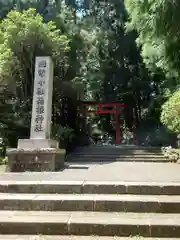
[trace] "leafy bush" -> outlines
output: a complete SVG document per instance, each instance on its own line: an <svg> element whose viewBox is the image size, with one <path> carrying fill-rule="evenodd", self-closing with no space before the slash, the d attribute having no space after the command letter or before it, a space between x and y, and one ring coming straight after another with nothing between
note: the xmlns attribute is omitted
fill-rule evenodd
<svg viewBox="0 0 180 240"><path fill-rule="evenodd" d="M179 133L180 133L180 90L178 90L163 104L162 109L161 118L161 122L169 129L174 132Z"/></svg>
<svg viewBox="0 0 180 240"><path fill-rule="evenodd" d="M6 165L8 160L7 155L6 157L2 157L1 155L0 160L0 165Z"/></svg>
<svg viewBox="0 0 180 240"><path fill-rule="evenodd" d="M24 84L25 81L24 78L29 78L25 70L33 68L35 55L41 55L52 56L54 62L58 65L62 65L65 54L69 49L69 41L67 37L61 33L59 29L57 29L55 23L51 22L45 23L44 24L42 16L36 13L36 9L29 9L21 13L16 11L12 11L8 13L7 17L0 24L0 81L4 80L12 83L15 79Z"/></svg>
<svg viewBox="0 0 180 240"><path fill-rule="evenodd" d="M7 164L7 157L5 156L6 152L6 146L5 142L3 138L0 138L0 165L4 165Z"/></svg>
<svg viewBox="0 0 180 240"><path fill-rule="evenodd" d="M147 121L141 122L140 126L138 127L136 132L137 136L137 143L140 145L156 146L158 147L167 146L172 145L170 146L176 147L177 146L176 141L177 143L177 138L176 134L169 130L164 126L161 124L157 124L156 122L149 120Z"/></svg>
<svg viewBox="0 0 180 240"><path fill-rule="evenodd" d="M170 146L171 147L164 147L162 148L162 152L166 158L167 158L173 161L179 161L180 159L180 149L175 149Z"/></svg>
<svg viewBox="0 0 180 240"><path fill-rule="evenodd" d="M148 145L153 146L168 146L170 144L174 144L174 143L176 139L177 138L166 129L161 126L157 126L156 128L152 129L147 136L146 141L147 139Z"/></svg>
<svg viewBox="0 0 180 240"><path fill-rule="evenodd" d="M7 138L10 146L13 147L17 147L17 138L28 138L30 125L32 100L33 93L34 65L36 56L51 56L54 63L54 79L56 84L54 91L56 93L61 81L60 80L62 76L61 72L67 67L67 53L70 49L69 44L69 38L62 33L60 29L57 28L55 23L51 21L47 23L44 22L43 17L36 13L36 9L27 9L29 10L20 12L14 11L9 12L6 18L0 22L0 81L8 84L10 89L12 85L12 90L16 90L14 95L10 101L8 101L9 97L6 91L2 92L0 110L0 128L1 136ZM60 110L56 108L56 112Z"/></svg>
<svg viewBox="0 0 180 240"><path fill-rule="evenodd" d="M52 128L52 138L58 141L59 143L61 148L63 148L68 149L71 144L73 141L75 137L74 130L71 128L67 126L64 126L64 127L60 125L54 125Z"/></svg>

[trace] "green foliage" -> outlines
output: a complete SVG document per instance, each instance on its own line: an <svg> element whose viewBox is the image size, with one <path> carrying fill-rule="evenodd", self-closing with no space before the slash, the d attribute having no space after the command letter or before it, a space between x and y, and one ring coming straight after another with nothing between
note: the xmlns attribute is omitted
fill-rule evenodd
<svg viewBox="0 0 180 240"><path fill-rule="evenodd" d="M5 149L6 147L4 142L2 138L0 138L0 156L4 156L5 154Z"/></svg>
<svg viewBox="0 0 180 240"><path fill-rule="evenodd" d="M179 161L180 159L180 151L179 149L175 149L171 147L163 147L162 150L162 152L167 159L169 159L173 161Z"/></svg>
<svg viewBox="0 0 180 240"><path fill-rule="evenodd" d="M146 65L154 76L155 73L160 73L160 79L156 82L157 86L154 98L150 103L148 114L151 112L151 118L154 114L157 123L161 117L161 122L170 130L179 134L180 128L179 112L178 107L179 95L178 91L169 98L173 92L179 89L180 81L179 82L180 76L180 31L179 27L180 21L180 17L179 13L180 7L180 3L178 0L172 1L156 0L148 1L136 0L138 1L125 0L125 4L129 14L129 21L126 25L128 31L136 30L138 34L136 43L141 49L141 55ZM158 133L160 139L162 136L164 136ZM161 105L162 107L162 112L160 116ZM167 100L166 104L163 102Z"/></svg>
<svg viewBox="0 0 180 240"><path fill-rule="evenodd" d="M58 30L53 22L43 23L42 17L36 13L35 9L30 9L21 13L13 11L8 14L7 18L3 20L0 24L0 80L3 81L3 80L10 81L13 79L15 74L18 74L18 80L22 83L27 76L27 70L32 71L31 74L33 76L33 70L35 55L47 55L52 56L54 61L57 66L61 66L63 58L64 53L69 50L68 45L68 41L67 37ZM26 87L25 92L29 90ZM27 83L26 86L29 87ZM23 94L27 94L26 92Z"/></svg>
<svg viewBox="0 0 180 240"><path fill-rule="evenodd" d="M150 75L144 64L140 55L140 49L137 48L136 43L136 39L137 35L135 31L126 32L125 27L127 20L127 13L122 1L111 0L106 2L102 1L98 2L93 0L90 10L83 20L86 32L91 32L88 42L92 41L93 47L90 47L90 49L86 59L85 66L87 70L86 73L88 96L91 99L99 101L108 102L120 101L125 103L129 106L124 111L126 123L130 129L133 124L138 124L144 116L143 111L145 108L147 110L152 101L159 95L161 82L162 75L157 72ZM99 117L105 131L107 131L111 134L113 132L113 128L109 116Z"/></svg>
<svg viewBox="0 0 180 240"><path fill-rule="evenodd" d="M161 121L166 127L174 132L179 133L180 133L180 90L178 90L163 104L162 109L161 117Z"/></svg>
<svg viewBox="0 0 180 240"><path fill-rule="evenodd" d="M0 19L2 19L7 16L7 15L11 10L15 10L19 12L32 8L36 9L36 12L40 14L43 18L45 21L52 20L52 19L55 15L55 10L57 5L61 6L60 2L62 1L60 0L55 1L47 0L6 0L0 0Z"/></svg>
<svg viewBox="0 0 180 240"><path fill-rule="evenodd" d="M154 121L154 119L149 117L148 116L146 120L145 118L137 128L136 130L136 134L139 146L140 145L153 146L157 146L159 147L173 145L171 146L176 146L177 137L176 134L171 131L167 129L167 127L162 125L158 120Z"/></svg>
<svg viewBox="0 0 180 240"><path fill-rule="evenodd" d="M130 23L128 24L128 28L137 30L139 35L137 40L138 44L142 46L142 55L148 67L152 69L159 68L165 72L167 77L174 81L173 85L179 84L179 77L180 73L179 69L180 53L179 51L180 47L180 28L179 30L180 17L179 13L180 7L180 3L178 0L172 1L157 0L147 1L142 1L140 0L136 1L126 0L125 3L128 11L130 15Z"/></svg>
<svg viewBox="0 0 180 240"><path fill-rule="evenodd" d="M72 143L75 137L74 130L71 128L67 126L64 126L64 127L60 125L54 125L52 129L52 138L58 141L60 145L61 148L63 148L67 149Z"/></svg>
<svg viewBox="0 0 180 240"><path fill-rule="evenodd" d="M8 83L16 93L8 99L6 91L2 92L0 108L0 133L3 138L7 139L10 146L16 146L17 137L27 138L29 133L32 102L32 96L34 73L34 60L37 55L47 55L52 56L54 63L54 88L52 121L54 126L66 126L63 130L59 127L53 136L59 139L66 146L70 143L75 142L79 144L79 139L87 135L82 133L86 127L80 126L81 117L77 114L77 92L82 93L78 97L85 93L85 98L105 102L118 101L126 103L128 107L124 110L124 114L127 128L131 129L132 125L142 124L143 120L148 117L159 124L160 110L165 98L178 86L179 80L179 31L178 16L179 2L174 9L176 0L171 2L162 0L156 1L132 1L126 0L126 5L130 15L131 22L128 26L130 30L126 31L128 16L123 1L116 0L106 1L81 1L69 0L65 1L15 0L0 0L0 19L4 19L0 23L0 81ZM101 123L103 130L112 135L114 130L109 116L96 117ZM136 38L139 46L136 45ZM157 141L161 141L159 136ZM156 135L160 136L159 131ZM148 65L150 72L146 67Z"/></svg>
<svg viewBox="0 0 180 240"><path fill-rule="evenodd" d="M4 138L0 138L0 165L4 165L7 164L7 157L5 156L6 152L6 147L7 147L4 140L2 139Z"/></svg>
<svg viewBox="0 0 180 240"><path fill-rule="evenodd" d="M5 157L0 156L0 165L6 165L8 160L8 159L9 158Z"/></svg>
<svg viewBox="0 0 180 240"><path fill-rule="evenodd" d="M1 128L6 129L6 133L0 133L5 134L9 141L11 146L16 144L17 137L28 137L29 133L32 101L33 89L34 67L35 57L39 55L42 56L51 56L55 66L55 71L67 68L66 67L67 52L70 50L68 37L62 34L60 29L57 29L55 23L52 22L44 23L42 16L36 13L35 9L29 9L21 13L16 11L11 11L7 16L0 24L0 81L14 86L15 94L11 99L6 99L6 92L4 92L3 103L0 107L2 111L0 115ZM55 79L60 78L59 73L55 72Z"/></svg>
<svg viewBox="0 0 180 240"><path fill-rule="evenodd" d="M162 127L161 125L154 127L156 128L151 129L150 128L148 133L146 130L146 136L145 141L146 145L162 147L163 146L167 146L176 142L176 136L175 136L169 131L167 131L167 129Z"/></svg>

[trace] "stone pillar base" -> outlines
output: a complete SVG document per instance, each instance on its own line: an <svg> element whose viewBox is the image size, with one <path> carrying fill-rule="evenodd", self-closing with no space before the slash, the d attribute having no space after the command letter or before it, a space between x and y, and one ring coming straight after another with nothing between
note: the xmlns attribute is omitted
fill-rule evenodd
<svg viewBox="0 0 180 240"><path fill-rule="evenodd" d="M56 140L46 139L19 139L18 142L18 148L21 149L26 149L26 148L30 149L30 148L34 149L45 148L43 149L50 148L59 148L59 144Z"/></svg>
<svg viewBox="0 0 180 240"><path fill-rule="evenodd" d="M22 149L19 148L15 149L8 149L7 152L8 160L8 164L7 171L14 172L20 172L31 171L35 172L48 171L56 171L63 168L64 166L64 161L66 152L65 149L50 148L30 149Z"/></svg>

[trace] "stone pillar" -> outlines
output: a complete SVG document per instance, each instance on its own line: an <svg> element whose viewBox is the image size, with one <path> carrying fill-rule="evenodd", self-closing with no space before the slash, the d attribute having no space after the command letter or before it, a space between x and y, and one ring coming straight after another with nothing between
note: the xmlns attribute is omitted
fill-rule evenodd
<svg viewBox="0 0 180 240"><path fill-rule="evenodd" d="M8 159L8 167L10 171L54 171L64 166L65 149L59 149L59 145L57 141L50 139L51 131L52 100L53 84L53 65L52 61L50 57L36 57L34 87L33 102L31 124L30 139L18 139L18 149L10 149L7 151Z"/></svg>

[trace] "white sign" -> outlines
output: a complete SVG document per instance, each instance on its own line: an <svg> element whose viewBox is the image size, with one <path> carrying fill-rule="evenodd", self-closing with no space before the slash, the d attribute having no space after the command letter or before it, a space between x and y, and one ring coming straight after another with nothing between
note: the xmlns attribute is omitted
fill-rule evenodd
<svg viewBox="0 0 180 240"><path fill-rule="evenodd" d="M33 101L32 115L31 124L31 131L30 138L33 139L50 139L51 125L52 103L53 80L53 65L52 61L50 57L36 57L35 70L34 88Z"/></svg>

